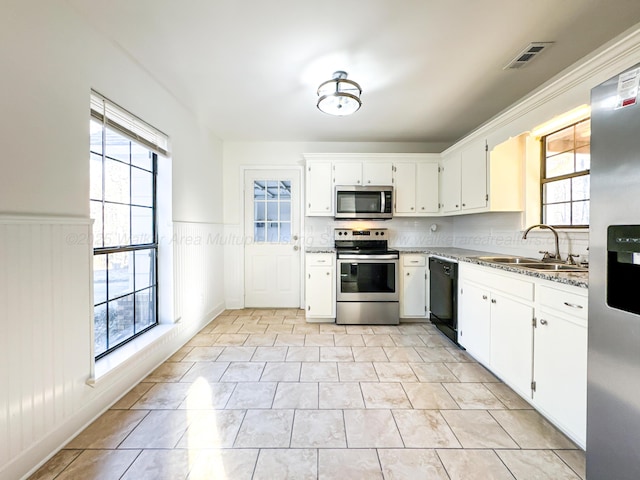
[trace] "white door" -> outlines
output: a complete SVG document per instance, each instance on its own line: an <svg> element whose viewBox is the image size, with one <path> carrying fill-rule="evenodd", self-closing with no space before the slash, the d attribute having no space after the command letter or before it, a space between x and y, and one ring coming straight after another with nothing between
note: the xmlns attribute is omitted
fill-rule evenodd
<svg viewBox="0 0 640 480"><path fill-rule="evenodd" d="M275 170L246 170L245 175L245 236L247 240L245 246L245 307L300 308L300 286L301 282L300 261L300 172L296 170Z"/></svg>

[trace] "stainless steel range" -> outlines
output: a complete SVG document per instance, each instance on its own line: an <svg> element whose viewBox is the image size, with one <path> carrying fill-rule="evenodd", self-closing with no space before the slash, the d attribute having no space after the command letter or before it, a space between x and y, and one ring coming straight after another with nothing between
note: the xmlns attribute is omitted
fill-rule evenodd
<svg viewBox="0 0 640 480"><path fill-rule="evenodd" d="M399 294L398 275L399 251L388 249L388 229L368 229L364 230L336 229L334 235L337 254L337 297L336 324L356 324L397 325L399 321Z"/></svg>

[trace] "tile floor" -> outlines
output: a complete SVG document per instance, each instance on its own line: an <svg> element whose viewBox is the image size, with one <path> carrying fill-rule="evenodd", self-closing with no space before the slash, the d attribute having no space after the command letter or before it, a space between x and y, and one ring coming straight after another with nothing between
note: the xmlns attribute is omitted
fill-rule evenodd
<svg viewBox="0 0 640 480"><path fill-rule="evenodd" d="M36 479L229 479L482 479L585 479L585 454L507 387L429 324L408 323L397 326L339 326L332 324L306 324L302 310L237 310L224 312L65 447L31 478Z"/></svg>

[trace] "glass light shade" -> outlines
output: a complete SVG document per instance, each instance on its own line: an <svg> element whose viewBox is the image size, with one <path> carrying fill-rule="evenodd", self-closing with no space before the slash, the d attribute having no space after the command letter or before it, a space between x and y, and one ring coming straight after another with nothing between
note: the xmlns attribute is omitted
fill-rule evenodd
<svg viewBox="0 0 640 480"><path fill-rule="evenodd" d="M319 87L317 93L319 97L317 104L318 109L325 113L336 116L342 116L349 115L357 111L361 107L361 102L359 97L361 93L361 88L356 82L346 79L346 72L339 71L334 73L333 79L322 83Z"/></svg>

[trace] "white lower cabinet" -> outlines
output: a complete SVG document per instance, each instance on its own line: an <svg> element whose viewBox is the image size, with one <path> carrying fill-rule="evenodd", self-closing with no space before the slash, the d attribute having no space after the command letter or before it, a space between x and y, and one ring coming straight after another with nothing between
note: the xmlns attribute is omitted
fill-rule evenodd
<svg viewBox="0 0 640 480"><path fill-rule="evenodd" d="M535 390L533 394L534 405L548 418L558 426L579 445L584 448L586 443L587 348L587 302L586 289L572 288L555 289L541 284L538 288L539 309L536 315L536 325L534 337L534 374Z"/></svg>
<svg viewBox="0 0 640 480"><path fill-rule="evenodd" d="M400 271L400 318L427 318L429 314L428 289L428 276L427 259L426 255L418 254L401 254Z"/></svg>
<svg viewBox="0 0 640 480"><path fill-rule="evenodd" d="M336 313L335 253L307 253L305 263L305 310L307 319L335 319Z"/></svg>
<svg viewBox="0 0 640 480"><path fill-rule="evenodd" d="M458 319L458 342L475 358L480 362L486 365L490 364L490 322L491 318L490 305L490 292L486 288L468 281L464 280L464 276L460 276L460 289ZM462 270L461 263L458 267Z"/></svg>

